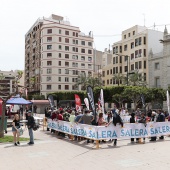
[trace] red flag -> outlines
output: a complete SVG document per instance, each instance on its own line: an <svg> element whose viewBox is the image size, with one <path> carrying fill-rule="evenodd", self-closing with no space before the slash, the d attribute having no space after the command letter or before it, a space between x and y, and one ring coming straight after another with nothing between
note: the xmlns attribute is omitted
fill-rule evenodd
<svg viewBox="0 0 170 170"><path fill-rule="evenodd" d="M81 111L81 101L80 97L76 94L75 95L75 99L76 111Z"/></svg>

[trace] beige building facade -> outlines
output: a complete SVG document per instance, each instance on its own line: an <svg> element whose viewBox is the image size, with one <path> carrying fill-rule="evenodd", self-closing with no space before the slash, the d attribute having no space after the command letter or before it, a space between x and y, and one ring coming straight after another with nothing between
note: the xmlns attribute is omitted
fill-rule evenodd
<svg viewBox="0 0 170 170"><path fill-rule="evenodd" d="M79 27L77 27L70 25L69 21L65 21L63 17L55 15L51 15L51 17L39 19L32 27L28 32L25 37L26 46L25 53L25 83L30 91L39 93L43 95L47 96L48 93L58 91L66 91L79 90L75 85L79 74L93 74L93 67L94 63L93 56L93 38L90 31L88 36L80 31Z"/></svg>
<svg viewBox="0 0 170 170"><path fill-rule="evenodd" d="M163 38L163 33L159 31L147 29L148 28L144 27L136 25L136 26L130 28L122 32L122 37L121 41L119 41L113 44L112 48L113 52L112 57L112 63L104 68L103 71L103 75L105 75L103 78L103 82L105 82L104 86L111 86L119 84L122 84L122 81L120 80L115 79L115 75L116 75L120 74L127 78L127 74L131 73L137 70L138 72L144 79L147 83L147 85L149 81L148 72L148 59L149 49L153 48L152 49L155 53L160 52L163 48L162 44L159 43L159 40Z"/></svg>

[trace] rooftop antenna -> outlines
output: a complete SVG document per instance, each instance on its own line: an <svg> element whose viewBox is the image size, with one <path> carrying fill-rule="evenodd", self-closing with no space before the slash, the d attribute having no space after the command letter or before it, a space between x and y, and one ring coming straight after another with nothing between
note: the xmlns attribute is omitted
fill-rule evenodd
<svg viewBox="0 0 170 170"><path fill-rule="evenodd" d="M145 14L143 12L144 20L144 28L145 26Z"/></svg>

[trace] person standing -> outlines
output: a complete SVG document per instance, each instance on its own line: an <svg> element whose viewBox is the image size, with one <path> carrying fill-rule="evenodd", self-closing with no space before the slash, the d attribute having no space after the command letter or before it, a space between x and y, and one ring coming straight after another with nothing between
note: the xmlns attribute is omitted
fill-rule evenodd
<svg viewBox="0 0 170 170"><path fill-rule="evenodd" d="M130 123L135 123L135 113L133 111L131 114ZM134 143L134 138L131 138L131 143Z"/></svg>
<svg viewBox="0 0 170 170"><path fill-rule="evenodd" d="M34 139L33 132L33 128L35 123L34 118L31 114L31 111L28 111L28 120L27 125L29 133L30 138L30 142L27 144L31 145L34 144Z"/></svg>
<svg viewBox="0 0 170 170"><path fill-rule="evenodd" d="M156 122L156 112L154 111L152 111L151 120L151 122ZM156 141L157 136L156 138L156 136L152 136L150 141Z"/></svg>
<svg viewBox="0 0 170 170"><path fill-rule="evenodd" d="M19 138L19 134L20 122L19 115L17 114L15 114L12 125L12 130L14 138L14 144L16 147L19 143L20 145Z"/></svg>
<svg viewBox="0 0 170 170"><path fill-rule="evenodd" d="M160 110L158 110L158 116L156 122L165 122L165 117L164 113ZM160 137L158 138L162 140L164 139L164 136L162 136Z"/></svg>
<svg viewBox="0 0 170 170"><path fill-rule="evenodd" d="M116 112L112 111L113 113L113 121L109 122L107 126L106 124L106 128L108 126L113 122L113 125L116 126L118 124L122 125L120 126L123 127L123 122L119 114L115 111ZM114 139L114 146L118 145L117 144L117 139Z"/></svg>
<svg viewBox="0 0 170 170"><path fill-rule="evenodd" d="M92 125L92 121L94 120L94 117L90 114L88 110L86 110L83 116L79 119L78 123L81 123L79 122L83 121L83 124ZM87 143L90 143L90 141L91 140L87 139ZM92 141L93 143L93 140Z"/></svg>

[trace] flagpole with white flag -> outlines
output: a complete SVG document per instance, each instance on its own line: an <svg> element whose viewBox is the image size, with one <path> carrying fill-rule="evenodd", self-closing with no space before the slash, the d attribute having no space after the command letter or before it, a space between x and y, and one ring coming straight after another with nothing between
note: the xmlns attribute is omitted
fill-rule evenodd
<svg viewBox="0 0 170 170"><path fill-rule="evenodd" d="M100 100L102 108L102 113L105 114L104 109L104 100L103 93L103 89L101 89L100 94Z"/></svg>
<svg viewBox="0 0 170 170"><path fill-rule="evenodd" d="M167 99L167 103L168 111L168 115L170 113L170 109L169 98L169 91L167 89L167 95L166 93Z"/></svg>

